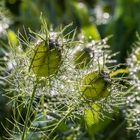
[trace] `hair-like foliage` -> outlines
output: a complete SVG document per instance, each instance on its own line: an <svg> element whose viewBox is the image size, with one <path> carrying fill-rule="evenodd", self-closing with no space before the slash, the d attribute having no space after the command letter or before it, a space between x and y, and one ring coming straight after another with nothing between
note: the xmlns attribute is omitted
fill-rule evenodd
<svg viewBox="0 0 140 140"><path fill-rule="evenodd" d="M110 114L114 112L115 109L125 103L126 86L121 84L124 79L116 77L114 72L117 68L113 59L114 54L112 55L109 47L107 44L108 38L98 41L88 41L81 36L80 40L76 39L76 30L66 34L65 31L70 25L63 28L59 28L55 30L49 30L45 21L42 19L42 28L37 34L29 29L29 34L24 34L18 33L17 38L19 43L12 45L10 41L9 42L10 46L9 59L7 66L6 76L4 78L8 86L4 91L4 95L9 99L8 105L14 110L9 113L10 118L5 119L12 126L9 128L2 124L7 134L5 137L13 139L19 138L23 140L28 139L69 139L67 138L84 139L87 134L86 130L90 132L89 128L92 127L105 119L110 117ZM91 61L86 61L86 56L81 53L84 49L89 54L87 59ZM81 55L75 57L76 52L80 50ZM92 76L86 79L88 74ZM114 64L114 66L109 66L110 64ZM26 39L30 37L30 40ZM83 59L79 58L83 57Z"/></svg>
<svg viewBox="0 0 140 140"><path fill-rule="evenodd" d="M130 74L130 79L132 88L131 89L128 97L127 98L126 102L127 106L127 110L126 114L127 114L128 125L128 129L130 129L134 130L137 134L138 139L140 136L140 38L138 34L137 35L138 40L133 44L133 48L132 52L129 56L127 60L129 72Z"/></svg>

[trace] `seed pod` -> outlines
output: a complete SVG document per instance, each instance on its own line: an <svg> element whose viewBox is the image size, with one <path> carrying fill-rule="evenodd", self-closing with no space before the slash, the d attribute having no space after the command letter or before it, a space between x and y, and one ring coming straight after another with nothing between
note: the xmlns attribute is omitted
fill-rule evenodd
<svg viewBox="0 0 140 140"><path fill-rule="evenodd" d="M82 69L88 65L91 60L91 56L90 54L91 50L88 48L83 48L85 49L81 49L77 51L76 52L74 55L73 59L74 63L76 69Z"/></svg>
<svg viewBox="0 0 140 140"><path fill-rule="evenodd" d="M108 96L109 95L108 86L110 85L108 81L104 78L104 73L100 73L96 71L92 72L86 75L82 78L81 83L80 89L83 96L88 99L100 99Z"/></svg>
<svg viewBox="0 0 140 140"><path fill-rule="evenodd" d="M85 109L84 112L84 116L85 122L87 126L87 130L90 135L94 135L100 132L101 131L110 123L111 119L110 119L106 117L105 116L104 120L101 119L102 109L100 105L99 107L99 104L92 103L90 106L90 108ZM111 113L110 116L111 118ZM107 115L109 115L108 113Z"/></svg>
<svg viewBox="0 0 140 140"><path fill-rule="evenodd" d="M92 104L91 107L93 110L89 109L85 109L84 112L84 116L86 123L88 127L92 127L93 125L98 124L100 120L99 121L100 118L99 113L101 109L98 105L94 104Z"/></svg>
<svg viewBox="0 0 140 140"><path fill-rule="evenodd" d="M31 63L31 66L33 70L37 77L48 77L53 75L57 73L59 69L61 62L61 53L58 43L57 44L54 40L50 39L48 42L48 43L44 41L43 41L39 43L35 46L35 51L34 51Z"/></svg>

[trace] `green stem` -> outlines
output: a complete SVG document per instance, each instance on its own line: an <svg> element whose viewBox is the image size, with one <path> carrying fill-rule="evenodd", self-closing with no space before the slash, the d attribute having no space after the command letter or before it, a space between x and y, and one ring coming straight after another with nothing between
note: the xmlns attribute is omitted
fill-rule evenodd
<svg viewBox="0 0 140 140"><path fill-rule="evenodd" d="M49 138L59 126L65 119L66 117L67 119L67 115L68 116L75 110L76 106L72 107L70 110L69 109L65 115L57 124L52 130L48 136Z"/></svg>
<svg viewBox="0 0 140 140"><path fill-rule="evenodd" d="M37 87L37 81L36 84L34 86L32 94L31 99L29 103L29 107L28 107L25 121L23 132L21 140L25 140L27 133L27 127L28 123L30 116L29 118L30 114L32 105L35 94Z"/></svg>

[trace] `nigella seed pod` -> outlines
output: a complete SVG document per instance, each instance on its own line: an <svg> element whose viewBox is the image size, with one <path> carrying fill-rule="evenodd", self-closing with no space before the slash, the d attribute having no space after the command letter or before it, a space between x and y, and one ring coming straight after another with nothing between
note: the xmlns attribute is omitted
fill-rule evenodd
<svg viewBox="0 0 140 140"><path fill-rule="evenodd" d="M48 44L46 41L42 41L35 46L35 50L32 57L31 64L32 62L31 66L33 70L33 71L37 77L47 77L57 74L58 71L61 63L61 52L59 44L56 42L54 41L56 40L49 39Z"/></svg>
<svg viewBox="0 0 140 140"><path fill-rule="evenodd" d="M73 57L74 64L76 69L82 69L89 65L91 61L92 57L91 56L91 49L89 48L82 48L84 49L80 49L76 51Z"/></svg>
<svg viewBox="0 0 140 140"><path fill-rule="evenodd" d="M109 81L108 81L104 78L107 77L103 75L105 74L101 72L100 74L98 71L94 71L92 72L91 72L87 74L81 79L80 88L82 94L86 99L90 99L94 100L103 98L108 96L109 94L108 86L110 85Z"/></svg>

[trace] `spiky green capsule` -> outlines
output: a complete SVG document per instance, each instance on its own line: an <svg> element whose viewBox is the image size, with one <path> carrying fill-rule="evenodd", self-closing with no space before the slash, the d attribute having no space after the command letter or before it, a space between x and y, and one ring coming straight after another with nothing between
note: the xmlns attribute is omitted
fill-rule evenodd
<svg viewBox="0 0 140 140"><path fill-rule="evenodd" d="M104 79L103 75L96 71L92 72L84 76L81 81L80 89L83 96L88 99L92 99L94 100L103 98L108 96L109 94L108 88L109 84L109 82Z"/></svg>
<svg viewBox="0 0 140 140"><path fill-rule="evenodd" d="M76 69L82 69L88 65L90 63L91 59L91 55L90 54L91 50L88 48L83 48L85 49L80 49L75 52L77 53L75 53L73 58L74 64Z"/></svg>
<svg viewBox="0 0 140 140"><path fill-rule="evenodd" d="M44 41L43 41L39 43L35 46L35 50L33 54L32 61L32 67L33 71L37 77L47 77L51 76L55 74L57 74L58 71L61 63L61 53L59 44L55 42L56 41L50 39L48 42L48 43Z"/></svg>

